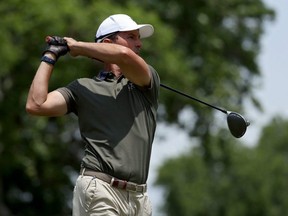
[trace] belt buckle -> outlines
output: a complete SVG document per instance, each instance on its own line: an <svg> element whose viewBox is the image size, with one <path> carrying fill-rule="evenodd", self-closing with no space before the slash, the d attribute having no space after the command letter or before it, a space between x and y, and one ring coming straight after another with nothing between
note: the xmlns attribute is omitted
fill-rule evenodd
<svg viewBox="0 0 288 216"><path fill-rule="evenodd" d="M135 192L143 192L143 187L140 185L135 185Z"/></svg>
<svg viewBox="0 0 288 216"><path fill-rule="evenodd" d="M136 192L137 192L137 185L129 182L127 186L127 191Z"/></svg>
<svg viewBox="0 0 288 216"><path fill-rule="evenodd" d="M137 192L145 193L147 190L147 185L145 184L143 185L137 185L137 186L136 189L137 187ZM138 189L139 187L139 191Z"/></svg>
<svg viewBox="0 0 288 216"><path fill-rule="evenodd" d="M137 192L144 193L146 190L146 185L140 185L132 183L131 184L130 182L129 187L127 187L127 190L133 192Z"/></svg>
<svg viewBox="0 0 288 216"><path fill-rule="evenodd" d="M146 192L147 186L148 185L140 185L133 183L117 179L113 177L112 177L110 182L110 186L115 187L121 189L122 189L133 192L139 192L143 193Z"/></svg>

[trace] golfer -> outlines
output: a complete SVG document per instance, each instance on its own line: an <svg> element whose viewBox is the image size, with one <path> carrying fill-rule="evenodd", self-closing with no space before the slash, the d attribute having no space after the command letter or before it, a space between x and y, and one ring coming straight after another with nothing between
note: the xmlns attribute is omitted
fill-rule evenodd
<svg viewBox="0 0 288 216"><path fill-rule="evenodd" d="M82 160L79 175L74 189L73 202L73 216L128 215L138 215L143 216L152 214L151 204L147 194L147 180L152 146L156 125L156 115L158 104L158 97L160 82L159 77L154 68L146 63L139 55L142 44L141 39L151 36L154 31L153 26L149 24L138 24L125 14L114 14L103 21L96 32L95 43L77 41L68 37L61 38L53 37L59 44L49 44L42 57L40 64L30 87L26 107L27 112L33 115L44 116L62 116L68 113L77 114L81 136L85 145L85 154ZM97 72L93 78L81 78L73 81L65 87L61 87L48 93L48 84L57 60L68 52L74 57L82 56L98 60L104 63L103 71Z"/></svg>

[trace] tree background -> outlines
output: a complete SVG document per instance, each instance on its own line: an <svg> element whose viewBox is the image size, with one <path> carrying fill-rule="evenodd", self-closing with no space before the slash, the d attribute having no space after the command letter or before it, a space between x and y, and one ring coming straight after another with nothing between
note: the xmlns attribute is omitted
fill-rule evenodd
<svg viewBox="0 0 288 216"><path fill-rule="evenodd" d="M163 82L211 102L219 104L228 104L231 109L243 113L244 102L248 100L258 108L262 108L254 93L254 89L257 79L261 79L261 72L256 60L260 50L260 40L263 33L263 24L274 16L274 12L261 1L242 1L236 0L208 1L123 1L61 0L51 4L51 1L10 0L0 3L0 10L3 17L0 21L1 38L0 99L1 118L0 126L0 215L69 215L71 211L71 198L75 177L78 173L83 147L79 139L75 116L68 116L61 118L41 118L28 116L25 111L25 102L29 86L39 63L40 56L45 46L44 39L47 34L73 37L79 40L93 41L96 29L100 22L109 15L115 13L127 13L139 22L153 23L156 31L152 39L145 40L143 52L145 59L157 69ZM249 148L231 137L227 130L213 120L217 115L211 110L162 90L160 98L159 122L176 123L192 137L191 145L196 146L180 157L164 164L159 171L157 183L167 190L163 212L168 215L285 215L287 207L287 199L285 195L287 171L285 157L286 123L278 116L264 132L255 148ZM65 56L58 62L50 84L51 90L67 84L72 80L79 77L95 75L95 68L101 66L87 59ZM190 114L184 123L179 116L184 111Z"/></svg>

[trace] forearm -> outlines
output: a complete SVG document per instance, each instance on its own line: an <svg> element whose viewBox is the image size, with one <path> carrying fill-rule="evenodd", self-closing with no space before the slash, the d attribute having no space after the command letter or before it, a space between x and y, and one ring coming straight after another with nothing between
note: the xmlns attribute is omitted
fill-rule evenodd
<svg viewBox="0 0 288 216"><path fill-rule="evenodd" d="M28 95L27 102L27 106L30 107L34 107L41 106L47 99L48 91L48 87L50 78L53 71L53 65L47 63L42 61L39 66L36 73L31 85ZM51 54L46 53L46 56L52 59L56 58Z"/></svg>
<svg viewBox="0 0 288 216"><path fill-rule="evenodd" d="M151 78L148 66L144 60L136 53L131 49L121 45L110 43L95 43L79 42L72 39L68 39L68 45L70 49L70 54L73 56L84 56L97 59L106 63L119 65L121 71L125 76L127 78L132 82L140 86L149 86Z"/></svg>
<svg viewBox="0 0 288 216"><path fill-rule="evenodd" d="M130 51L126 47L118 45L112 44L108 44L83 42L79 41L74 43L69 46L70 50L70 54L74 56L85 56L90 58L94 58L102 61L106 63L122 64L123 60L123 56L125 55L125 52Z"/></svg>

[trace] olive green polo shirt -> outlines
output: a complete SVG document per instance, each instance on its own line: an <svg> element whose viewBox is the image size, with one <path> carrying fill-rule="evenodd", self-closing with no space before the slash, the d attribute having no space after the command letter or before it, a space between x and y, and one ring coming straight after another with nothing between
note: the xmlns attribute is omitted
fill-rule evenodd
<svg viewBox="0 0 288 216"><path fill-rule="evenodd" d="M151 152L156 126L156 116L158 105L158 99L160 80L156 71L149 65L152 76L151 85L150 89L143 89L130 82L124 75L116 79L112 73L101 73L98 77L92 78L81 78L58 90L64 97L67 103L68 108L68 112L74 112L78 117L79 127L82 138L86 144L85 151L85 155L82 160L82 166L109 174L120 179L134 182L140 184L146 183L148 176Z"/></svg>

